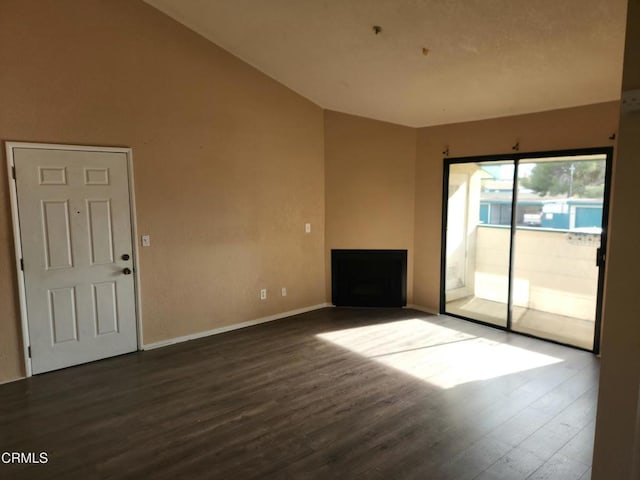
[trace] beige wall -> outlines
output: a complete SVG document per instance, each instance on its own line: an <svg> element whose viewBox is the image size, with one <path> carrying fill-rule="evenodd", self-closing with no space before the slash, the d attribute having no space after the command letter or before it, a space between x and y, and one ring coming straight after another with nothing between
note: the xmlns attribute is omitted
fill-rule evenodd
<svg viewBox="0 0 640 480"><path fill-rule="evenodd" d="M618 101L588 106L474 122L423 128L418 130L415 186L415 230L414 303L435 310L439 309L441 240L443 152L448 146L450 157L474 156L509 153L516 142L520 142L520 151L545 151L578 148L609 146L614 144L608 137L617 130L619 106Z"/></svg>
<svg viewBox="0 0 640 480"><path fill-rule="evenodd" d="M143 319L145 344L324 302L324 171L323 110L140 1L120 0L3 0L0 4L0 140L128 146L133 148L139 232L152 235L152 246L140 250ZM24 375L20 349L17 297L6 171L0 168L0 382ZM259 301L259 288L269 288L268 300ZM312 234L304 234L304 222L312 223ZM280 297L279 288L288 287L288 297Z"/></svg>
<svg viewBox="0 0 640 480"><path fill-rule="evenodd" d="M330 249L408 249L407 302L413 303L414 176L416 147L416 130L411 128L331 111L325 111L325 130L326 222L325 226L327 286L330 298Z"/></svg>
<svg viewBox="0 0 640 480"><path fill-rule="evenodd" d="M637 277L640 267L640 252L637 247L640 236L640 211L638 207L640 170L640 112L621 113L616 169L613 184L615 199L611 212L611 222L608 261L608 278L602 341L602 358L593 470L593 480L619 479L623 480L640 479L640 307ZM640 0L630 0L628 6L627 32L622 91L640 89Z"/></svg>

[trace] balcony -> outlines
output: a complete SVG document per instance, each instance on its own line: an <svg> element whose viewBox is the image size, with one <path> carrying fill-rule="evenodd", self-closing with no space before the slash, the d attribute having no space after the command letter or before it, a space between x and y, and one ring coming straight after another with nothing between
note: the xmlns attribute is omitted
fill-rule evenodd
<svg viewBox="0 0 640 480"><path fill-rule="evenodd" d="M600 233L517 226L514 246L512 330L521 332L589 349L593 348L599 270L595 262L596 250L600 245ZM469 231L464 243L448 250L447 266L446 312L504 326L506 322L508 287L510 228L505 226L479 224Z"/></svg>

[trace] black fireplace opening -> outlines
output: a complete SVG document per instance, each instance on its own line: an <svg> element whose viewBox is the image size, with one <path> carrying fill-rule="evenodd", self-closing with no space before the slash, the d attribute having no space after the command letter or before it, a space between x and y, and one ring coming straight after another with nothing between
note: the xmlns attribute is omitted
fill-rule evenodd
<svg viewBox="0 0 640 480"><path fill-rule="evenodd" d="M333 249L331 253L332 303L337 306L388 307L401 307L406 305L407 250L349 250Z"/></svg>

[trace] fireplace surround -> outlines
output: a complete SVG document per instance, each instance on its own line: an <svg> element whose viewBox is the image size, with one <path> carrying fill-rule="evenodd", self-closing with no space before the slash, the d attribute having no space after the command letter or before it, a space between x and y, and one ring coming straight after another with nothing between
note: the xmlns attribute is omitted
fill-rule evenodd
<svg viewBox="0 0 640 480"><path fill-rule="evenodd" d="M337 306L388 307L401 307L406 305L407 250L332 249L331 255L332 303Z"/></svg>

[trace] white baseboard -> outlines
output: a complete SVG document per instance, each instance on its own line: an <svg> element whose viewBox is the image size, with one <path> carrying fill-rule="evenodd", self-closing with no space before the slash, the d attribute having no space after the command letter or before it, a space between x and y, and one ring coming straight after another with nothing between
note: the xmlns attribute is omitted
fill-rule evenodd
<svg viewBox="0 0 640 480"><path fill-rule="evenodd" d="M272 315L244 322L221 327L214 329L183 336L143 345L143 350L150 350L204 337L235 330L268 322L308 312L331 306L329 303L323 303Z"/></svg>
<svg viewBox="0 0 640 480"><path fill-rule="evenodd" d="M405 307L416 310L433 315L439 315L439 312L431 308L426 307L419 305L411 304L409 304Z"/></svg>
<svg viewBox="0 0 640 480"><path fill-rule="evenodd" d="M11 383L17 381L26 379L28 377L23 376L8 380L0 381L0 385Z"/></svg>

